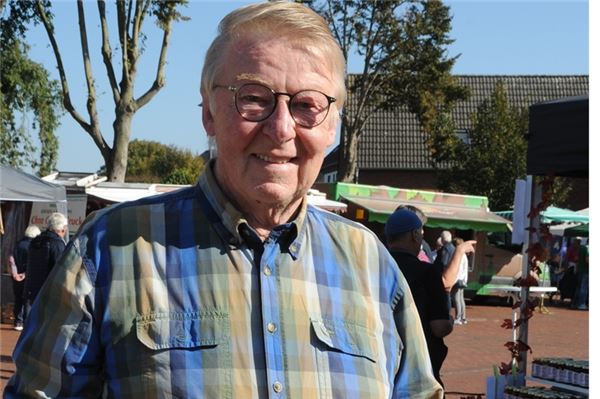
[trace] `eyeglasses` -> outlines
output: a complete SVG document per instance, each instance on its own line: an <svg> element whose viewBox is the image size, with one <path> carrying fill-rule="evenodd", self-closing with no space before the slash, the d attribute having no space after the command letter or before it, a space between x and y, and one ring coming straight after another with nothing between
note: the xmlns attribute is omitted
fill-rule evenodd
<svg viewBox="0 0 600 399"><path fill-rule="evenodd" d="M336 99L316 90L303 90L293 94L282 92L277 92L261 84L255 83L247 83L239 87L233 86L215 85L214 88L224 88L234 93L235 106L239 114L247 121L258 122L265 120L271 116L276 109L278 96L289 96L288 107L290 114L295 122L302 127L310 128L318 126L326 119L331 105Z"/></svg>

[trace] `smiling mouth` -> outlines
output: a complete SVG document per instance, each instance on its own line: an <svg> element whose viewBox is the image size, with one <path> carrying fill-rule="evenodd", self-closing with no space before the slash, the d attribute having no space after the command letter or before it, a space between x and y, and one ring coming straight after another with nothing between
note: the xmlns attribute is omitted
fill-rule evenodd
<svg viewBox="0 0 600 399"><path fill-rule="evenodd" d="M264 155L258 154L254 154L257 158L265 162L276 164L285 164L291 161L293 159L291 158L287 158L283 159L279 158L274 158Z"/></svg>

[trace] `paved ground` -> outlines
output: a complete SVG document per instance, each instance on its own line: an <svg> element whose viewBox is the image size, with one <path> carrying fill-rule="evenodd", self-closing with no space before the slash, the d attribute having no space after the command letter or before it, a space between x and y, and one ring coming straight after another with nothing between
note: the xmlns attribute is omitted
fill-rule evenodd
<svg viewBox="0 0 600 399"><path fill-rule="evenodd" d="M511 330L506 330L500 327L504 319L511 317L511 308L507 306L474 306L467 304L467 312L468 324L456 326L453 332L445 341L450 350L442 369L442 378L449 398L459 398L468 394L484 394L486 377L492 375L492 365L510 361L510 354L504 346L505 342L512 339ZM532 359L540 357L571 357L575 359L589 359L589 312L569 309L564 307L548 307L550 314L535 313L529 324L529 344L534 352L528 355L528 366Z"/></svg>
<svg viewBox="0 0 600 399"><path fill-rule="evenodd" d="M445 340L450 351L442 369L442 378L445 384L448 398L459 398L477 394L484 395L486 377L492 374L492 365L510 360L509 353L503 345L512 338L511 331L500 327L504 319L511 317L511 308L507 306L475 305L467 303L467 312L468 324L456 326L455 331ZM529 355L529 364L534 357L571 357L577 359L588 359L589 312L568 309L563 307L549 307L550 314L536 313L530 322L529 342L534 354ZM11 360L11 354L19 333L12 330L12 326L4 324L0 325L0 388L2 389L14 371L14 365Z"/></svg>

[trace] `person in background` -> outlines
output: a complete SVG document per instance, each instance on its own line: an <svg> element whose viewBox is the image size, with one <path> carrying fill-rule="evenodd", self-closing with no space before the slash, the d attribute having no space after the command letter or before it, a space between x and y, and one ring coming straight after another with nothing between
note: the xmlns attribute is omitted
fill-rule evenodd
<svg viewBox="0 0 600 399"><path fill-rule="evenodd" d="M150 398L440 398L444 394L429 365L427 345L410 288L391 255L376 235L364 226L307 204L306 194L316 180L328 148L334 143L345 95L345 59L325 20L304 4L280 1L253 4L234 10L220 22L218 35L207 51L201 81L202 121L216 151L195 186L153 197L127 202L96 212L84 222L40 293L14 354L16 372L7 386L8 398L31 396Z"/></svg>
<svg viewBox="0 0 600 399"><path fill-rule="evenodd" d="M432 250L432 263L436 263L437 255L439 250L442 248L443 244L441 238L442 237L438 237L435 242L435 245L433 249Z"/></svg>
<svg viewBox="0 0 600 399"><path fill-rule="evenodd" d="M434 259L433 252L427 242L423 238L421 241L421 245L418 256L418 259L425 262L432 263ZM407 209L415 213L419 218L423 227L424 227L427 221L426 215L418 208L414 206L410 205L399 205L396 209L396 211L403 209Z"/></svg>
<svg viewBox="0 0 600 399"><path fill-rule="evenodd" d="M28 252L28 261L26 270L27 276L25 280L25 306L28 315L32 305L51 271L57 263L65 248L65 237L68 231L68 220L65 215L55 212L48 216L46 220L46 230L32 240Z"/></svg>
<svg viewBox="0 0 600 399"><path fill-rule="evenodd" d="M460 256L460 263L456 280L452 289L452 295L455 307L455 317L454 324L467 324L466 313L466 306L464 296L464 289L467 287L469 262L466 254L462 253ZM458 237L454 239L454 246L458 249L465 241L461 238ZM455 251L457 255L459 255L458 251Z"/></svg>
<svg viewBox="0 0 600 399"><path fill-rule="evenodd" d="M567 253L566 255L567 259L568 267L572 267L576 270L574 271L577 272L577 266L579 258L580 248L581 244L581 240L580 238L576 238L567 249Z"/></svg>
<svg viewBox="0 0 600 399"><path fill-rule="evenodd" d="M400 207L389 217L384 229L387 245L409 285L416 304L427 343L429 354L435 377L441 385L440 369L447 355L448 349L443 340L453 329L452 319L448 311L446 295L440 272L433 264L420 260L417 255L421 249L422 235L422 221L418 216L417 208Z"/></svg>
<svg viewBox="0 0 600 399"><path fill-rule="evenodd" d="M440 237L441 241L441 247L437 250L437 254L435 264L443 275L448 267L454 253L455 247L452 243L452 235L450 231L446 230L441 232ZM453 286L454 282L453 280L450 285Z"/></svg>
<svg viewBox="0 0 600 399"><path fill-rule="evenodd" d="M24 232L24 237L18 241L13 252L8 261L9 268L9 272L13 280L12 283L13 287L14 301L13 313L14 317L14 329L18 331L22 331L25 314L25 303L24 294L25 282L28 259L28 252L32 239L38 236L41 232L39 228L35 225L29 225Z"/></svg>
<svg viewBox="0 0 600 399"><path fill-rule="evenodd" d="M427 241L423 238L421 249L427 257L427 259L423 259L429 263L433 263L435 259L434 252L431 248ZM423 226L426 222L427 218L424 216Z"/></svg>
<svg viewBox="0 0 600 399"><path fill-rule="evenodd" d="M579 253L577 258L576 279L577 282L572 307L581 310L588 310L589 290L589 253L588 244L579 244Z"/></svg>
<svg viewBox="0 0 600 399"><path fill-rule="evenodd" d="M439 239L442 245L437 252L436 260L433 264L442 272L442 280L450 301L450 293L455 283L456 283L463 255L467 255L475 252L476 240L468 240L461 243L459 247L455 247L452 243L452 234L448 231L443 231ZM460 250L457 250L460 246Z"/></svg>

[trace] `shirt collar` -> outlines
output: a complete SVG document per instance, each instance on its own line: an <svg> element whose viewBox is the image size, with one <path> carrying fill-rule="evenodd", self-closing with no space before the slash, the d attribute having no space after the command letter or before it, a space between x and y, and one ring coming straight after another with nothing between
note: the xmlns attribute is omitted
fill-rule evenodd
<svg viewBox="0 0 600 399"><path fill-rule="evenodd" d="M211 207L219 218L222 225L228 236L224 237L231 245L238 245L244 242L250 247L257 244L248 242L247 229L253 230L243 215L241 211L234 206L221 189L216 179L214 172L214 166L215 160L213 159L206 166L203 173L198 180L198 187L205 195L206 199ZM305 224L307 211L307 201L306 196L303 199L296 217L294 220L276 227L271 234L279 243L282 247L282 251L288 251L295 259L300 249L300 240L302 228ZM239 231L245 231L242 236Z"/></svg>

